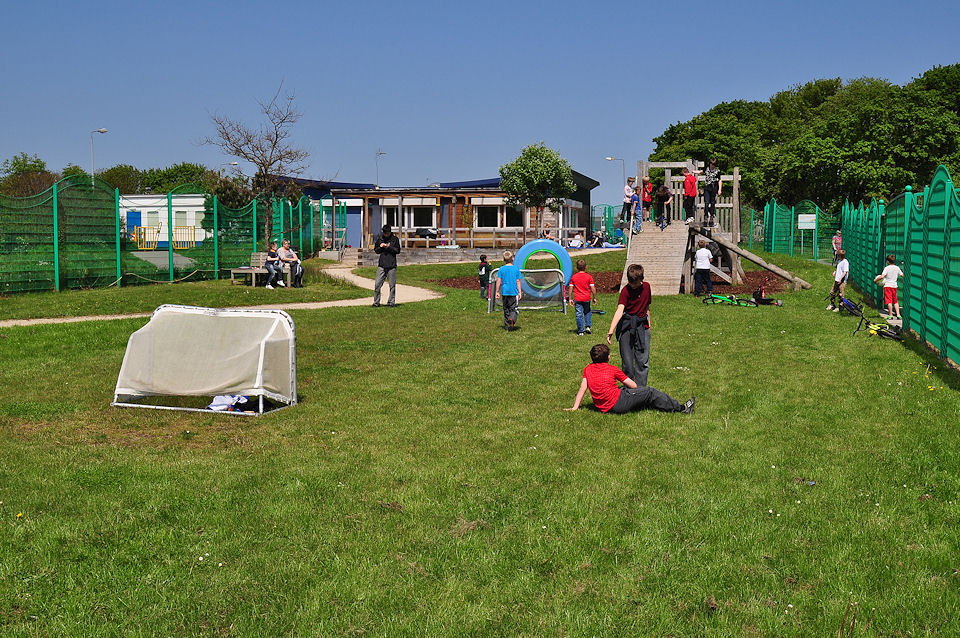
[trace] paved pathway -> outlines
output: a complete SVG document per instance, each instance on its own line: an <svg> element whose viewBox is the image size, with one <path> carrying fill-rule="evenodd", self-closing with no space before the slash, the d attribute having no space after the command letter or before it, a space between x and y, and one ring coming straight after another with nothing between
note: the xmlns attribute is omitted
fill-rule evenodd
<svg viewBox="0 0 960 638"><path fill-rule="evenodd" d="M134 313L132 314L96 315L88 316L64 317L4 320L0 321L0 328L37 325L138 318L148 318L153 313ZM236 307L245 309L315 310L332 307L367 306L372 304L372 296L363 298L338 300L322 302L305 302L281 303ZM396 300L397 304L410 303L440 298L445 295L434 291L397 283ZM350 267L332 266L322 270L328 275L348 282L359 287L372 291L375 281L353 274ZM384 284L382 302L385 303L388 292L388 284ZM277 294L283 294L282 290L277 290Z"/></svg>

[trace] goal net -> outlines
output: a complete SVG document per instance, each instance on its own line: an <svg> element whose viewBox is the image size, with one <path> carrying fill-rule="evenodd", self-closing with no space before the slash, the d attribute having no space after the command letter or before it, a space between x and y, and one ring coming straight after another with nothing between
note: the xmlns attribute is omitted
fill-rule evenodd
<svg viewBox="0 0 960 638"><path fill-rule="evenodd" d="M556 269L521 269L521 287L522 293L519 303L520 310L556 310L566 313L565 277L563 271ZM496 299L496 285L499 268L492 271L490 279L490 293L488 303L488 314L502 308L502 303Z"/></svg>

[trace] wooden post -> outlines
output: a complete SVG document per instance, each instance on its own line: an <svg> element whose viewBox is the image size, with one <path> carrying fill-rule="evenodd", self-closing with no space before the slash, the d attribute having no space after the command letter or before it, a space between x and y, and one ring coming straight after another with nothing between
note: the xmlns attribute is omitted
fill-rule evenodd
<svg viewBox="0 0 960 638"><path fill-rule="evenodd" d="M664 183L671 192L671 200L676 199L672 196L673 192L671 181L672 175L671 170L668 166L665 170L664 179ZM670 216L668 219L673 219L673 212L675 201L672 201L670 208Z"/></svg>
<svg viewBox="0 0 960 638"><path fill-rule="evenodd" d="M731 238L733 243L738 245L741 237L740 228L741 221L740 198L739 188L740 178L740 171L739 167L734 167L733 172L732 216L731 221ZM731 270L731 276L732 280L735 285L740 283L742 270L740 263L740 256L734 252Z"/></svg>

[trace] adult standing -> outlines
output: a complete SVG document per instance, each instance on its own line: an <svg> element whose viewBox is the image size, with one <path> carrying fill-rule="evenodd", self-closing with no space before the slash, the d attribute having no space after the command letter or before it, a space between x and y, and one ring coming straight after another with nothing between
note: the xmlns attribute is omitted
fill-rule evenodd
<svg viewBox="0 0 960 638"><path fill-rule="evenodd" d="M715 157L711 157L708 166L703 170L704 180L704 224L711 227L715 224L716 201L719 194L721 173L716 165L717 161Z"/></svg>
<svg viewBox="0 0 960 638"><path fill-rule="evenodd" d="M695 174L685 167L681 170L684 177L683 205L685 218L685 223L688 224L695 220L695 206L698 193L697 178Z"/></svg>
<svg viewBox="0 0 960 638"><path fill-rule="evenodd" d="M621 222L626 223L629 218L629 215L631 211L632 203L631 199L634 193L634 189L635 177L628 177L627 182L623 190L624 194L621 215Z"/></svg>
<svg viewBox="0 0 960 638"><path fill-rule="evenodd" d="M395 307L397 256L401 250L398 237L393 233L390 224L384 224L381 234L376 238L374 251L379 255L375 284L373 307L380 307L381 289L385 280L389 282L389 295L387 303L387 307Z"/></svg>

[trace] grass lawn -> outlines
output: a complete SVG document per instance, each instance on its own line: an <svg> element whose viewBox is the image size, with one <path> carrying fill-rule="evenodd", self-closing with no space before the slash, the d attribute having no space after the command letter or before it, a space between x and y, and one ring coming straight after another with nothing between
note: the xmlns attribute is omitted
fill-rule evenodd
<svg viewBox="0 0 960 638"><path fill-rule="evenodd" d="M0 632L4 635L206 635L835 636L852 601L860 612L842 636L954 636L960 614L960 386L957 376L917 346L852 333L856 321L824 310L831 268L765 254L814 284L814 290L783 295L783 308L708 307L689 297L654 297L650 384L682 400L696 393L696 413L604 415L587 408L568 414L590 346L602 339L617 300L604 292L593 337L576 337L572 313L523 312L518 333L500 330L501 316L486 314L477 291L445 290L446 298L396 307L296 311L300 406L257 419L108 407L128 337L145 319L0 329ZM473 264L400 268L399 282L440 288L427 280L477 274ZM619 270L623 252L587 257L589 270ZM84 293L145 304L140 288Z"/></svg>
<svg viewBox="0 0 960 638"><path fill-rule="evenodd" d="M328 262L323 260L305 261L304 288L267 290L261 285L255 288L245 285L231 285L228 273L225 279L197 282L171 284L167 283L105 288L14 294L0 296L0 320L96 315L150 313L160 304L169 303L213 307L231 307L272 303L282 299L291 302L318 302L369 296L371 292L362 290L321 273L319 267Z"/></svg>

